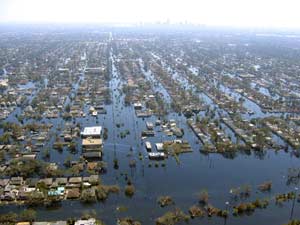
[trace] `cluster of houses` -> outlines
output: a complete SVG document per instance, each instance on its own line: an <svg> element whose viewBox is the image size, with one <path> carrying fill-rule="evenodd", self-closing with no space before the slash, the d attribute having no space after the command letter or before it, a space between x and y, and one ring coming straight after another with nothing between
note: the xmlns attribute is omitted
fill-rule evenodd
<svg viewBox="0 0 300 225"><path fill-rule="evenodd" d="M262 108L262 111L271 112L299 112L299 108L297 107L289 107L289 104L285 104L287 103L279 100L279 95L274 94L270 95L268 90L264 84L263 80L260 80L260 78L246 77L241 77L244 79L238 79L232 78L229 76L225 76L222 81L223 81L224 85L225 85L246 98L254 102ZM252 86L250 85L244 85L247 83L251 83L256 84L257 88L250 87ZM259 91L260 87L264 88L265 92L263 92ZM287 101L289 98L286 98ZM276 79L275 76L274 79Z"/></svg>
<svg viewBox="0 0 300 225"><path fill-rule="evenodd" d="M268 130L262 129L258 127L254 124L247 120L243 119L224 117L220 119L225 124L235 133L237 137L243 141L247 145L256 150L260 150L267 146L271 147L275 149L280 147L280 146L276 144L268 132Z"/></svg>
<svg viewBox="0 0 300 225"><path fill-rule="evenodd" d="M172 78L171 74L165 71L163 67L157 63L153 62L151 64L151 70L153 71L160 83L162 83L172 99L173 104L172 105L174 110L180 112L180 111L185 113L188 117L194 112L198 112L205 109L205 108L200 99L195 93L187 91L182 85L179 81Z"/></svg>
<svg viewBox="0 0 300 225"><path fill-rule="evenodd" d="M91 175L84 177L71 177L45 178L41 179L37 178L29 178L25 179L22 177L13 177L5 179L0 179L0 200L4 202L8 202L23 201L30 200L33 196L36 198L38 197L41 201L45 200L49 197L57 197L62 200L65 199L75 199L80 198L82 188L84 187L88 188L95 185L99 185L100 179L98 175ZM39 187L46 188L46 192Z"/></svg>
<svg viewBox="0 0 300 225"><path fill-rule="evenodd" d="M106 110L104 106L106 103L110 102L110 94L105 77L105 71L104 67L97 67L93 68L85 68L85 80L81 81L74 101L71 107L70 114L74 117L85 117L88 113L91 115L96 117L99 114L106 114ZM89 112L85 112L83 109L83 103L89 106Z"/></svg>
<svg viewBox="0 0 300 225"><path fill-rule="evenodd" d="M178 151L177 153L190 152L190 147L187 141L183 141L178 139L174 139L176 140L159 142L155 143L155 146L156 152L153 152L151 141L145 141L145 147L148 153L148 158L154 160L159 160L164 159L169 156L167 155L173 153L173 151L168 151L168 147L172 146L174 144L178 145L179 148L180 146L180 152ZM183 130L178 127L176 122L174 119L170 119L170 120L162 122L161 120L156 120L155 123L148 121L146 121L146 126L147 130L142 131L142 138L145 139L148 137L155 136L155 132L154 128L158 126L162 129L158 131L162 132L161 131L165 133L165 135L170 136L174 136L177 138L181 138L183 135Z"/></svg>
<svg viewBox="0 0 300 225"><path fill-rule="evenodd" d="M164 143L156 143L155 145L157 152L152 152L152 147L151 142L147 141L145 143L145 147L148 153L148 155L149 159L156 160L158 160L165 159L167 156L164 151L163 144Z"/></svg>
<svg viewBox="0 0 300 225"><path fill-rule="evenodd" d="M137 117L144 118L152 116L153 114L152 110L146 108L140 101L137 101L133 104Z"/></svg>
<svg viewBox="0 0 300 225"><path fill-rule="evenodd" d="M295 122L288 122L280 118L266 118L263 122L271 131L277 135L282 138L294 148L298 148L297 149L300 147L300 129L296 124L292 124Z"/></svg>
<svg viewBox="0 0 300 225"><path fill-rule="evenodd" d="M136 60L124 60L117 62L120 69L122 78L127 82L123 86L123 91L125 94L125 106L130 104L134 106L135 112L137 116L142 118L149 117L153 115L161 115L165 113L164 106L161 102L161 96L155 92L154 84L148 80L146 76L143 72L138 61ZM127 57L128 53L127 54L128 49L121 49L122 54Z"/></svg>
<svg viewBox="0 0 300 225"><path fill-rule="evenodd" d="M16 86L11 88L7 82L3 83L3 79L2 82L0 79L0 86L5 84L5 89L0 88L0 120L3 120L7 118L15 109L23 104L29 95L30 96L33 92L33 88L24 89Z"/></svg>
<svg viewBox="0 0 300 225"><path fill-rule="evenodd" d="M153 122L147 121L146 122L146 127L147 129L142 131L142 137L144 138L148 137L155 136L155 132L154 127L156 126L160 126L161 130L159 130L163 132L168 136L175 136L176 138L180 138L182 137L184 133L182 129L178 127L178 126L175 120L173 119L171 119L167 121L162 122L162 121L158 119L158 120L155 121L155 125Z"/></svg>
<svg viewBox="0 0 300 225"><path fill-rule="evenodd" d="M0 143L0 150L4 153L14 153L10 154L10 158L15 158L34 159L37 157L38 153L45 144L48 139L49 141L49 132L53 124L47 124L29 123L26 125L15 125L14 123L11 129L5 133L9 134L10 138L14 140L14 142L6 143ZM20 148L19 142L21 143L25 141L24 148ZM2 164L3 168L6 166Z"/></svg>
<svg viewBox="0 0 300 225"><path fill-rule="evenodd" d="M39 90L32 99L32 101L27 105L22 113L22 117L23 116L26 118L31 118L42 117L40 116L50 119L52 119L60 117L62 112L64 111L65 105L67 101L67 97L69 94L71 90L71 84L68 83L63 85L62 83L56 83L55 82L54 87L50 87L44 88Z"/></svg>
<svg viewBox="0 0 300 225"><path fill-rule="evenodd" d="M233 144L226 134L225 133L225 132L218 127L212 122L211 122L207 124L201 123L201 121L195 121L192 119L188 119L188 124L191 128L197 137L205 147L201 150L207 152L222 152L229 151L233 150Z"/></svg>

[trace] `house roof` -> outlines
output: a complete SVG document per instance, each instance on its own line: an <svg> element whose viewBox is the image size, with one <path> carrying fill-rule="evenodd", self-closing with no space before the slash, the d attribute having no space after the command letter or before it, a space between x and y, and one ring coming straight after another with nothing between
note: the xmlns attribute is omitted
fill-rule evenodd
<svg viewBox="0 0 300 225"><path fill-rule="evenodd" d="M32 225L67 225L67 222L65 221L57 221L53 222L33 222Z"/></svg>
<svg viewBox="0 0 300 225"><path fill-rule="evenodd" d="M163 143L156 143L155 145L157 149L157 151L162 151L163 149Z"/></svg>
<svg viewBox="0 0 300 225"><path fill-rule="evenodd" d="M56 182L59 184L66 184L67 182L67 178L66 178L60 177L62 178L56 178Z"/></svg>
<svg viewBox="0 0 300 225"><path fill-rule="evenodd" d="M19 222L17 223L15 224L17 225L30 225L30 222Z"/></svg>
<svg viewBox="0 0 300 225"><path fill-rule="evenodd" d="M67 198L79 198L80 196L80 189L78 188L73 188L67 191Z"/></svg>
<svg viewBox="0 0 300 225"><path fill-rule="evenodd" d="M39 180L38 178L27 178L26 180L26 184L30 187L35 187Z"/></svg>
<svg viewBox="0 0 300 225"><path fill-rule="evenodd" d="M87 138L82 140L82 145L85 146L93 146L102 145L102 139L98 138L100 139L95 139Z"/></svg>
<svg viewBox="0 0 300 225"><path fill-rule="evenodd" d="M81 183L82 181L82 177L73 177L69 178L69 183Z"/></svg>
<svg viewBox="0 0 300 225"><path fill-rule="evenodd" d="M53 178L44 178L46 179L42 179L38 182L43 182L48 186L50 186L53 182Z"/></svg>
<svg viewBox="0 0 300 225"><path fill-rule="evenodd" d="M85 127L83 131L82 133L81 131L81 135L84 136L99 136L101 135L102 127L100 126L94 126L92 127Z"/></svg>
<svg viewBox="0 0 300 225"><path fill-rule="evenodd" d="M0 179L0 186L4 187L5 186L8 184L9 180L10 179Z"/></svg>
<svg viewBox="0 0 300 225"><path fill-rule="evenodd" d="M11 177L10 182L10 184L13 184L18 185L22 183L23 181L23 177Z"/></svg>
<svg viewBox="0 0 300 225"><path fill-rule="evenodd" d="M88 181L93 184L99 183L100 179L101 178L97 175L90 175L89 180Z"/></svg>
<svg viewBox="0 0 300 225"><path fill-rule="evenodd" d="M87 220L80 220L76 221L74 225L92 225L96 224L96 220L93 218L91 218Z"/></svg>
<svg viewBox="0 0 300 225"><path fill-rule="evenodd" d="M101 158L102 155L100 151L95 151L91 152L87 152L83 153L83 156L86 158Z"/></svg>
<svg viewBox="0 0 300 225"><path fill-rule="evenodd" d="M91 170L95 169L97 166L97 162L88 162L87 164L87 168Z"/></svg>

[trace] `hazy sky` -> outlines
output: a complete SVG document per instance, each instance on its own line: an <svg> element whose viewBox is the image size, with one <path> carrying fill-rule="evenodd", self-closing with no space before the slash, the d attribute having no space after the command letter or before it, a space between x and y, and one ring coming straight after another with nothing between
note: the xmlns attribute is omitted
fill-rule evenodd
<svg viewBox="0 0 300 225"><path fill-rule="evenodd" d="M3 22L92 22L119 22L124 23L153 22L170 20L170 22L187 22L211 25L249 26L270 27L300 27L300 0L0 0L0 21Z"/></svg>

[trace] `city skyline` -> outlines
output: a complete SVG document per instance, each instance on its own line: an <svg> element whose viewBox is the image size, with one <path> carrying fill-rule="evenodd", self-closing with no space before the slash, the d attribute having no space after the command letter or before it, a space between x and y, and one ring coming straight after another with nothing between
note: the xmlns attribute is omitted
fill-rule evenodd
<svg viewBox="0 0 300 225"><path fill-rule="evenodd" d="M275 27L299 28L300 14L296 14L300 4L296 0L280 1L272 1L268 0L262 1L255 0L251 1L239 1L235 0L221 1L217 0L209 1L202 1L190 0L186 1L178 0L172 1L168 0L162 1L154 0L150 2L138 0L121 1L117 0L107 1L102 1L90 0L86 1L78 0L74 1L66 0L62 1L54 0L50 1L46 0L41 1L33 0L22 1L18 0L4 0L0 2L0 21L3 23L120 23L129 24L166 22L175 23L188 23L215 26L259 27L277 28Z"/></svg>

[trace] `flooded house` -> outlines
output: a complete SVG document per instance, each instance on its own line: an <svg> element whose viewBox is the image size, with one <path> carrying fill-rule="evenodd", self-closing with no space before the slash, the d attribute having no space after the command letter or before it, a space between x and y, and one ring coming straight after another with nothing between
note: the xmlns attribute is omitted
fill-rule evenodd
<svg viewBox="0 0 300 225"><path fill-rule="evenodd" d="M162 160L166 158L166 154L162 152L150 152L148 153L149 159L154 160Z"/></svg>
<svg viewBox="0 0 300 225"><path fill-rule="evenodd" d="M148 142L145 142L145 146L147 151L151 152L152 151L152 147L150 142L146 141Z"/></svg>
<svg viewBox="0 0 300 225"><path fill-rule="evenodd" d="M101 159L102 157L102 152L103 144L101 136L102 132L102 127L100 126L96 126L94 127L85 127L83 131L82 133L81 131L82 143L82 148L83 156L87 159Z"/></svg>
<svg viewBox="0 0 300 225"><path fill-rule="evenodd" d="M148 130L153 130L154 126L152 122L146 121L146 126Z"/></svg>

